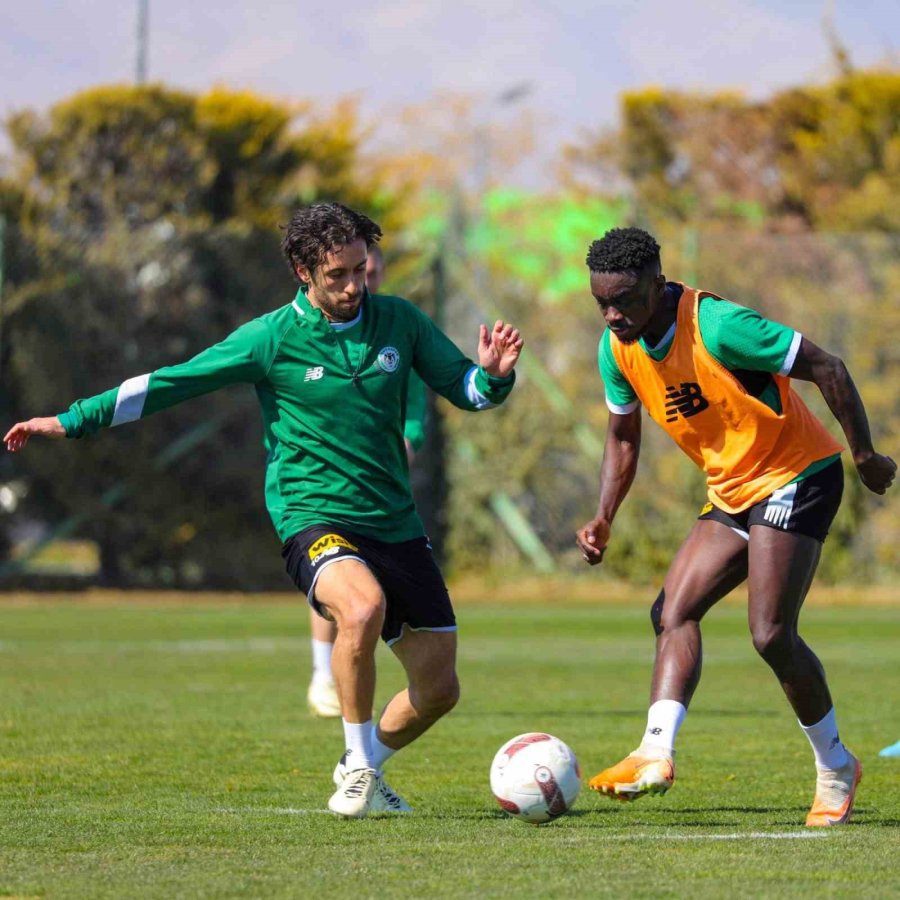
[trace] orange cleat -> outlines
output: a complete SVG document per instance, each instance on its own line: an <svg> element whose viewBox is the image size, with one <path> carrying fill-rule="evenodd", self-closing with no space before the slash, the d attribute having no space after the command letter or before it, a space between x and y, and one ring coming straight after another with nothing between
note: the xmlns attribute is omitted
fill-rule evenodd
<svg viewBox="0 0 900 900"><path fill-rule="evenodd" d="M625 801L633 800L645 794L663 794L672 786L674 779L674 768L673 761L666 757L649 758L639 755L637 750L616 765L601 772L589 780L589 787L614 799Z"/></svg>
<svg viewBox="0 0 900 900"><path fill-rule="evenodd" d="M849 760L843 767L834 770L826 769L818 771L814 802L805 823L808 827L826 827L844 824L849 820L852 812L857 788L862 776L862 768L860 763L848 750Z"/></svg>

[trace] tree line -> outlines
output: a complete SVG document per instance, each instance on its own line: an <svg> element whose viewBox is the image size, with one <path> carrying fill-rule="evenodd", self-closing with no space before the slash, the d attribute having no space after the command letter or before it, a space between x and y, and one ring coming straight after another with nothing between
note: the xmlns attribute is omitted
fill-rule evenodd
<svg viewBox="0 0 900 900"><path fill-rule="evenodd" d="M62 410L63 404L193 354L248 319L288 302L294 289L278 250L278 228L297 204L336 198L372 214L385 227L396 289L438 315L466 349L472 318L498 306L525 331L536 363L490 428L436 407L445 449L428 471L442 502L443 552L451 571L520 567L520 549L495 514L489 488L501 485L561 569L578 571L571 533L592 509L598 460L585 451L584 428L602 440L606 413L595 358L601 326L586 286L541 294L542 275L512 251L492 257L467 240L468 187L435 190L435 167L373 154L367 143L367 125L349 102L329 111L221 89L196 95L159 86L98 88L75 95L44 112L20 111L5 123L11 149L0 179L0 213L7 222L0 355L0 410L5 420ZM900 174L900 73L873 70L845 72L828 85L793 89L754 103L740 97L645 90L623 96L620 124L614 131L590 136L561 155L561 191L572 203L608 200L629 224L644 224L661 239L666 273L762 309L844 356L870 408L874 433L889 453L898 433L896 348ZM105 584L246 589L287 586L271 555L275 540L261 500L264 453L252 389L237 387L66 449L34 443L22 457L0 459L0 482L25 483L28 491L13 515L0 513L0 540L7 548L34 523L46 525L77 518L76 533L98 544ZM605 563L617 576L657 578L703 499L701 477L648 428L641 473L616 525L618 548ZM888 578L897 567L895 502L866 498L851 482L825 561L826 576ZM528 230L527 211L506 222L513 236ZM585 243L597 233L558 265L583 266ZM539 379L550 378L564 401L551 402Z"/></svg>

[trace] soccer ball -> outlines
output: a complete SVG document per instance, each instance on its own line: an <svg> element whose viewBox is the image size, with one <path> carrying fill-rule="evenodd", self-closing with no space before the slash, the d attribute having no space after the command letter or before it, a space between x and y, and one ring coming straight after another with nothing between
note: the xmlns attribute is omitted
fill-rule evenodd
<svg viewBox="0 0 900 900"><path fill-rule="evenodd" d="M558 818L571 808L579 793L581 773L575 754L562 740L545 733L526 733L513 738L505 743L496 754L491 765L490 780L491 789L500 806L509 814L530 823L539 824Z"/></svg>

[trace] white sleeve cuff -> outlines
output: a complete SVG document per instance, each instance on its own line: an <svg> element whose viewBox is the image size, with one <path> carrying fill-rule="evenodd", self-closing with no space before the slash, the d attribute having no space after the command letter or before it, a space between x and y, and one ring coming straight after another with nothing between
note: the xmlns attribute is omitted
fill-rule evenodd
<svg viewBox="0 0 900 900"><path fill-rule="evenodd" d="M610 412L619 415L625 415L629 414L638 408L640 404L640 400L636 399L627 404L623 405L615 404L606 397L606 404Z"/></svg>
<svg viewBox="0 0 900 900"><path fill-rule="evenodd" d="M477 389L475 382L476 375L478 370L478 366L473 366L467 373L464 380L465 390L467 398L475 407L478 411L492 407L495 405Z"/></svg>
<svg viewBox="0 0 900 900"><path fill-rule="evenodd" d="M785 376L789 375L797 356L802 340L802 335L799 331L795 331L794 335L782 366L778 373L780 375Z"/></svg>

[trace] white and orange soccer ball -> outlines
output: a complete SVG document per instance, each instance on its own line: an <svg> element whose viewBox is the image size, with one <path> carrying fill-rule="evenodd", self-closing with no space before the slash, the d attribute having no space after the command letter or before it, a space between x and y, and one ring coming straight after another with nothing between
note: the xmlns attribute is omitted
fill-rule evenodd
<svg viewBox="0 0 900 900"><path fill-rule="evenodd" d="M505 743L496 754L490 767L490 781L491 789L500 806L509 814L530 823L539 824L556 819L570 810L578 795L581 784L581 773L575 754L562 740L545 733L526 733L513 738Z"/></svg>

